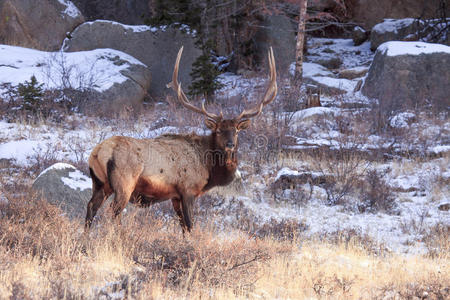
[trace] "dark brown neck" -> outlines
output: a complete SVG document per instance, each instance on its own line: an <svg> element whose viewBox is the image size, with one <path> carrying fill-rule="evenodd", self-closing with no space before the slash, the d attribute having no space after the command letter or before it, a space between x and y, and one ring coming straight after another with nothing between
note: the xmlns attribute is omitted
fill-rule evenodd
<svg viewBox="0 0 450 300"><path fill-rule="evenodd" d="M227 185L233 181L237 167L238 162L237 161L236 150L232 153L228 153L223 149L221 149L216 145L215 140L216 140L215 133L213 133L209 136L205 137L205 145L204 150L204 161L209 171L209 177L207 185L202 189L205 191L210 189L216 186L222 186Z"/></svg>

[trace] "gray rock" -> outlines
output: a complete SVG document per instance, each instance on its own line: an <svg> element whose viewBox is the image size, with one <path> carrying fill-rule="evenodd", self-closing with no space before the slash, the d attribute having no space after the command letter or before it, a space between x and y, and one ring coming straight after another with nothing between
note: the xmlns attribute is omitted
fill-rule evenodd
<svg viewBox="0 0 450 300"><path fill-rule="evenodd" d="M355 26L352 32L352 39L354 43L355 46L358 46L365 42L368 38L369 36L369 32L365 31L362 27L358 26Z"/></svg>
<svg viewBox="0 0 450 300"><path fill-rule="evenodd" d="M328 182L332 182L335 178L333 176L315 172L300 172L291 170L288 168L283 168L278 172L277 176L271 186L271 188L286 190L287 189L295 189L299 186L308 183L312 185L320 185Z"/></svg>
<svg viewBox="0 0 450 300"><path fill-rule="evenodd" d="M98 48L110 48L122 51L138 59L149 67L152 75L152 83L148 91L151 96L159 97L167 94L168 90L165 85L170 82L177 53L181 46L184 46L183 54L180 65L179 76L181 84L187 89L191 82L190 74L192 70L192 64L201 54L201 50L195 47L195 37L187 31L172 27L156 28L145 26L131 26L109 21L95 21L85 23L76 28L69 38L65 40L63 50L69 52L90 50Z"/></svg>
<svg viewBox="0 0 450 300"><path fill-rule="evenodd" d="M432 104L435 109L447 109L450 105L450 47L443 45L418 42L389 42L380 46L376 53L361 91L365 95L369 97L378 99L383 110L388 111L403 109L412 109L428 104Z"/></svg>
<svg viewBox="0 0 450 300"><path fill-rule="evenodd" d="M339 71L339 78L352 79L358 78L362 77L366 75L369 69L370 68L364 67L356 67L354 68L346 69Z"/></svg>
<svg viewBox="0 0 450 300"><path fill-rule="evenodd" d="M330 70L338 69L342 64L342 59L341 59L338 57L329 57L331 58L327 58L316 60L315 63L317 63L325 67Z"/></svg>
<svg viewBox="0 0 450 300"><path fill-rule="evenodd" d="M103 0L72 0L82 12L86 19L90 21L99 19L106 20L111 20L126 24L130 24L137 25L145 23L145 19L151 17L151 12L153 11L154 7L153 1L145 0L123 0L119 1Z"/></svg>
<svg viewBox="0 0 450 300"><path fill-rule="evenodd" d="M0 0L0 44L5 44L33 48L41 50L52 51L58 50L61 46L62 42L66 36L66 33L72 31L75 27L84 22L84 18L72 2L65 0L42 0L38 1L22 0Z"/></svg>
<svg viewBox="0 0 450 300"><path fill-rule="evenodd" d="M50 203L60 207L64 213L71 218L81 218L85 216L87 204L90 199L92 194L91 185L91 179L83 174L74 167L68 164L61 163L57 163L42 172L36 179L31 188L40 196L44 198Z"/></svg>
<svg viewBox="0 0 450 300"><path fill-rule="evenodd" d="M446 202L448 203L443 203L439 204L438 209L442 211L449 211L450 209L450 203Z"/></svg>
<svg viewBox="0 0 450 300"><path fill-rule="evenodd" d="M436 11L440 4L441 0L425 0L427 1L409 0L394 1L392 0L357 0L351 1L350 10L351 20L367 30L371 29L375 25L383 21L383 19L390 18L394 19L411 18L434 18L437 16ZM450 7L447 0L446 15L450 16Z"/></svg>
<svg viewBox="0 0 450 300"><path fill-rule="evenodd" d="M270 46L272 46L275 54L277 67L280 73L287 73L289 66L295 59L296 36L295 34L296 26L288 17L281 15L271 15L264 20L255 36L257 48L257 59L260 66L267 65L267 52Z"/></svg>
<svg viewBox="0 0 450 300"><path fill-rule="evenodd" d="M405 19L385 19L384 22L378 24L373 27L370 35L371 49L374 52L378 47L378 46L385 42L392 41L417 40L417 32L423 29L423 21L419 21L410 17Z"/></svg>

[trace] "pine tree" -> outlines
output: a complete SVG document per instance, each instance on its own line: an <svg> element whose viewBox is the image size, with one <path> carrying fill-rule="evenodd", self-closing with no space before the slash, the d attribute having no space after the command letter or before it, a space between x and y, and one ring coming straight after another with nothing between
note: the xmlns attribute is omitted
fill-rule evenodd
<svg viewBox="0 0 450 300"><path fill-rule="evenodd" d="M190 74L193 79L193 81L188 92L192 95L203 95L207 102L212 102L212 98L216 90L217 90L223 87L223 85L218 79L218 77L221 73L217 68L211 61L211 54L212 42L208 40L202 47L202 55L198 57L196 61L192 64L192 71Z"/></svg>
<svg viewBox="0 0 450 300"><path fill-rule="evenodd" d="M26 81L22 84L18 84L17 90L18 94L23 98L23 104L22 109L29 112L35 114L40 111L40 106L42 98L44 94L43 89L43 84L39 84L35 76L34 75L30 77L30 81Z"/></svg>

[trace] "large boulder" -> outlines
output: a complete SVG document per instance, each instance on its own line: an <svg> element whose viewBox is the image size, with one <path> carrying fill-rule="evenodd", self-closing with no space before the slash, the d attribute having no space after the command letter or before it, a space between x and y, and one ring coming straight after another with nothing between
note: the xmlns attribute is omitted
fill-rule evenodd
<svg viewBox="0 0 450 300"><path fill-rule="evenodd" d="M119 51L111 49L99 49L88 51L68 53L62 52L48 52L12 46L0 45L0 83L9 83L15 86L28 80L34 75L39 83L44 83L44 89L71 89L81 91L91 90L92 99L86 100L103 100L108 103L108 110L115 112L121 111L124 105L137 108L141 105L151 80L150 72L147 66L131 56Z"/></svg>
<svg viewBox="0 0 450 300"><path fill-rule="evenodd" d="M349 12L352 20L356 23L361 25L364 29L369 30L375 25L383 21L383 19L391 18L395 19L410 18L438 18L437 11L439 9L441 0L403 0L399 1L385 0L379 0L375 1L371 0L357 0L353 1L349 8ZM446 16L450 16L450 4L445 7Z"/></svg>
<svg viewBox="0 0 450 300"><path fill-rule="evenodd" d="M32 186L33 190L40 196L44 198L50 203L60 207L63 212L70 218L80 218L85 216L87 204L90 199L92 194L91 185L91 179L71 165L63 163L57 163L46 169L37 177Z"/></svg>
<svg viewBox="0 0 450 300"><path fill-rule="evenodd" d="M362 93L369 97L379 99L381 107L390 111L405 108L414 108L429 102L436 108L448 109L450 105L450 47L444 45L419 42L397 42L393 41L382 44L378 48L362 89Z"/></svg>
<svg viewBox="0 0 450 300"><path fill-rule="evenodd" d="M26 0L0 0L0 44L6 44L33 48L41 50L51 51L58 50L61 46L62 42L66 36L66 33L72 31L75 27L84 22L84 18L80 12L71 1L65 0L42 0L38 1Z"/></svg>
<svg viewBox="0 0 450 300"><path fill-rule="evenodd" d="M371 48L372 52L376 50L378 46L385 42L392 41L402 41L406 39L413 40L417 40L418 36L417 34L423 27L423 21L416 20L411 18L404 19L385 19L384 22L378 24L373 27L370 36Z"/></svg>
<svg viewBox="0 0 450 300"><path fill-rule="evenodd" d="M195 35L188 29L180 29L172 27L167 27L157 28L146 26L136 26L124 25L116 22L99 20L100 21L87 22L79 26L64 43L63 50L69 52L90 50L100 48L110 48L122 51L138 59L149 67L152 75L152 83L149 89L150 96L164 96L168 91L166 84L170 82L177 53L181 46L184 46L183 56L181 60L179 74L180 81L184 87L189 86L192 81L190 75L193 63L202 52L195 45Z"/></svg>
<svg viewBox="0 0 450 300"><path fill-rule="evenodd" d="M99 0L72 0L82 12L86 19L90 21L100 19L117 21L122 23L135 25L144 24L146 19L150 17L154 6L153 1L145 0L127 0L123 1Z"/></svg>
<svg viewBox="0 0 450 300"><path fill-rule="evenodd" d="M286 73L290 65L295 59L295 46L296 42L295 31L296 30L295 25L288 17L281 15L270 15L264 20L255 36L257 48L257 58L259 62L259 65L267 64L267 52L269 47L273 47L274 55L276 58L277 67L282 74Z"/></svg>

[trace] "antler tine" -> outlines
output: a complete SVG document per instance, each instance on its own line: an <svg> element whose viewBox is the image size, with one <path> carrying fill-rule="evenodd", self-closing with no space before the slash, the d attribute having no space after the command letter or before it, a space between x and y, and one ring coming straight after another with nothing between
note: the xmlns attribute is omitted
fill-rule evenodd
<svg viewBox="0 0 450 300"><path fill-rule="evenodd" d="M270 83L267 89L262 101L255 107L253 109L245 110L236 118L240 119L251 118L257 116L262 112L263 107L271 103L275 99L277 94L276 69L275 61L272 47L269 48L268 55L270 72L269 73Z"/></svg>
<svg viewBox="0 0 450 300"><path fill-rule="evenodd" d="M177 57L175 64L172 78L172 82L166 84L167 88L171 88L177 93L177 97L183 106L193 111L204 115L211 119L218 121L223 117L215 114L207 112L205 106L205 100L202 104L202 109L199 108L191 104L188 99L181 87L181 83L178 82L178 75L179 65L184 46L182 46L179 51Z"/></svg>

